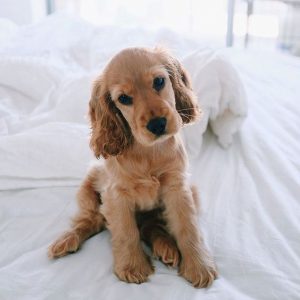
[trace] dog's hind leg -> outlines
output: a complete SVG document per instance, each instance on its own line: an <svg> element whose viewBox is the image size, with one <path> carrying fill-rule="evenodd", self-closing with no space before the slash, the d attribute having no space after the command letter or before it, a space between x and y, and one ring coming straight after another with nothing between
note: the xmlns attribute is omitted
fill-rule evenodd
<svg viewBox="0 0 300 300"><path fill-rule="evenodd" d="M137 220L139 227L141 238L151 249L154 257L159 259L166 265L174 267L178 266L180 259L180 254L175 240L169 233L165 222L162 216L162 209L156 209L151 211L140 213L137 216Z"/></svg>
<svg viewBox="0 0 300 300"><path fill-rule="evenodd" d="M99 179L99 172L103 171L95 166L89 173L83 182L78 192L77 197L79 208L79 212L72 221L72 225L71 230L65 233L50 246L48 250L48 256L51 258L56 258L61 257L78 250L81 244L88 238L104 229L105 225L105 220L99 209L101 203L100 194L95 191L95 181Z"/></svg>

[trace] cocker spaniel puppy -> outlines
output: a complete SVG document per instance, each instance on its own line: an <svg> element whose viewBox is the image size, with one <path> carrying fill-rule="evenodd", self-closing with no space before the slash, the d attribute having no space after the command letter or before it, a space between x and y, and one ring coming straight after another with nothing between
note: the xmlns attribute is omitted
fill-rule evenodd
<svg viewBox="0 0 300 300"><path fill-rule="evenodd" d="M212 283L217 274L214 264L205 247L197 226L197 190L188 184L186 173L187 160L184 147L179 137L179 132L182 126L195 120L200 112L187 74L179 62L162 49L129 48L122 51L112 59L94 85L89 105L92 130L90 145L97 158L101 156L105 158L105 166L94 166L84 180L78 193L79 213L74 219L72 228L49 247L49 256L53 258L63 256L71 252L75 252L86 239L107 227L111 232L115 274L123 281L135 283L144 283L154 270L150 259L144 252L141 243L141 238L149 245L155 257L161 259L163 263L179 268L179 273L196 287L207 287Z"/></svg>

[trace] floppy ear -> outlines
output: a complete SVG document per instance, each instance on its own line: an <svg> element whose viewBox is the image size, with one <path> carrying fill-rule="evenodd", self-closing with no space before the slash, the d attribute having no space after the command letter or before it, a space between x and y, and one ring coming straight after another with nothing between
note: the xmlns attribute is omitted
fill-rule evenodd
<svg viewBox="0 0 300 300"><path fill-rule="evenodd" d="M133 139L130 128L127 122L120 111L115 105L111 98L109 92L105 90L103 79L100 77L95 82L92 91L91 98L89 104L89 112L91 123L91 130L92 128L90 146L97 158L101 156L106 157L119 155L132 144Z"/></svg>
<svg viewBox="0 0 300 300"><path fill-rule="evenodd" d="M171 81L175 96L176 104L176 108L182 119L183 123L187 124L196 120L200 115L201 111L198 106L196 97L192 89L191 81L188 74L184 69L180 62L166 51L167 50L156 48L155 52L159 54L163 60L163 63L168 71L169 75Z"/></svg>

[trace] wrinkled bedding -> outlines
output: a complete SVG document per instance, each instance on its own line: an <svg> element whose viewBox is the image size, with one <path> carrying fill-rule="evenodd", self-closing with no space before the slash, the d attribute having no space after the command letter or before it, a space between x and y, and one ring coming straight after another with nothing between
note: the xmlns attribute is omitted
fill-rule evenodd
<svg viewBox="0 0 300 300"><path fill-rule="evenodd" d="M4 20L0 24L0 299L254 299L300 299L300 199L300 105L300 59L272 53L266 54L227 50L211 51L196 41L186 40L169 31L147 32L142 30L107 27L98 28L79 20L59 15L47 19L40 24L23 27L18 27ZM78 253L52 262L46 256L48 245L63 231L68 228L69 219L76 211L75 193L93 157L88 145L89 129L86 115L91 82L111 56L121 48L134 45L152 46L162 41L179 57L191 73L200 102L205 110L205 120L184 130L184 138L190 158L190 179L200 189L202 213L199 222L207 245L216 260L220 275L210 289L195 290L173 270L155 261L156 272L146 284L132 285L121 282L113 275L110 236L106 231L89 239ZM229 117L223 113L231 109L233 113ZM193 60L196 66L209 67L193 69ZM223 82L225 71L229 79ZM245 93L248 99L247 109Z"/></svg>

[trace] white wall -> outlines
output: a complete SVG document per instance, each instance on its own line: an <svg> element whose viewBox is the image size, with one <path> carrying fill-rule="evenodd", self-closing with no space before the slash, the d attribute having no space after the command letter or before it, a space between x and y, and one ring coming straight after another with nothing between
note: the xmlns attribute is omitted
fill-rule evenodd
<svg viewBox="0 0 300 300"><path fill-rule="evenodd" d="M281 47L285 48L290 49L293 51L295 50L294 47L299 48L300 42L300 5L297 5L293 6L289 6L283 19L282 20L280 29L279 42L281 46Z"/></svg>
<svg viewBox="0 0 300 300"><path fill-rule="evenodd" d="M46 16L46 0L0 0L0 18L5 18L9 19L15 23L21 25L25 24L29 24L37 21Z"/></svg>
<svg viewBox="0 0 300 300"><path fill-rule="evenodd" d="M152 29L167 27L178 32L198 35L211 36L224 37L226 32L227 10L227 0L54 0L55 8L58 11L66 11L77 15L97 25L112 25L136 27L144 27Z"/></svg>

